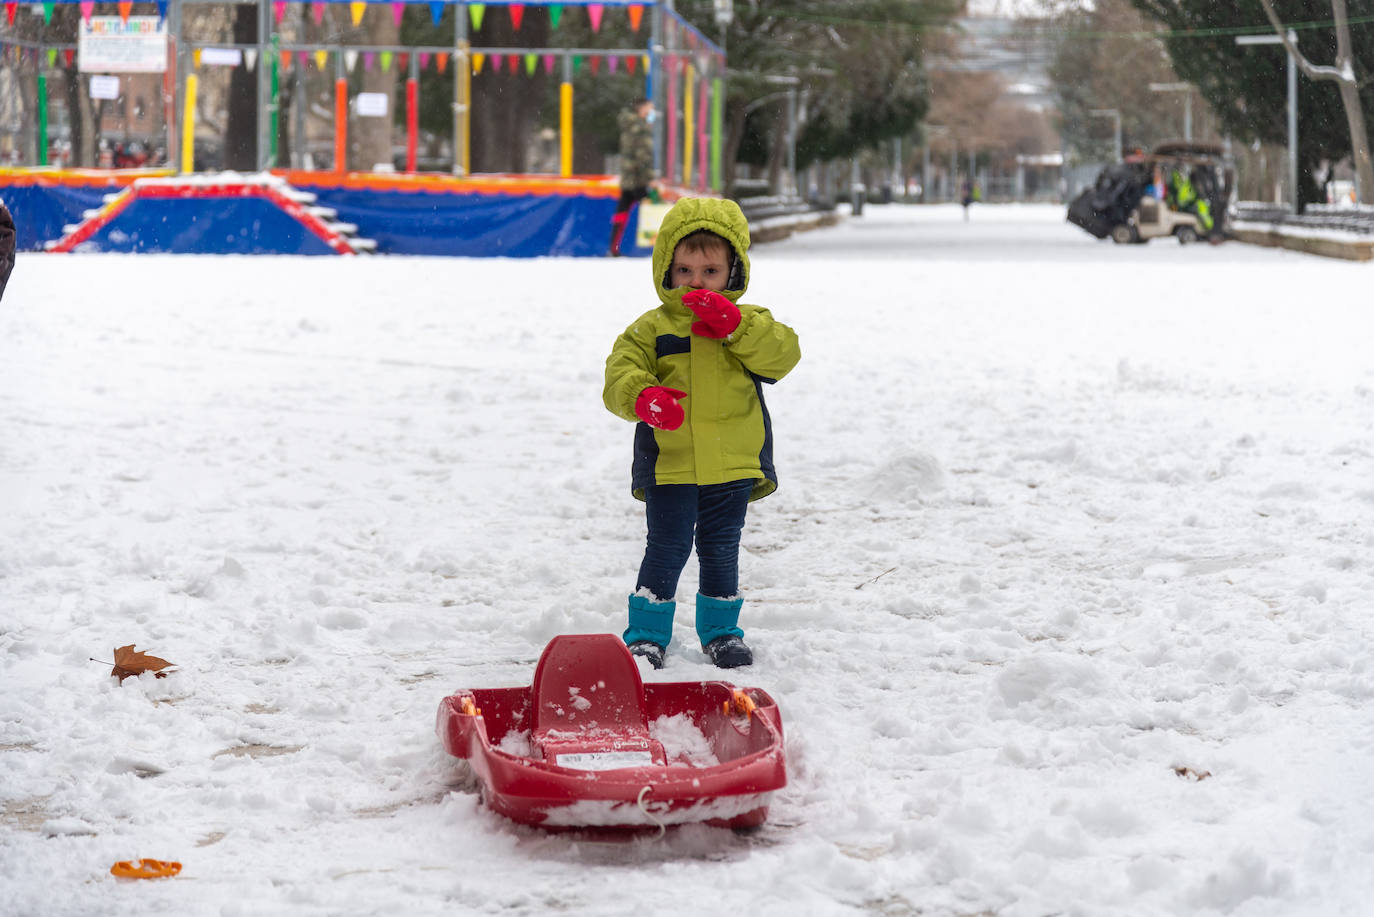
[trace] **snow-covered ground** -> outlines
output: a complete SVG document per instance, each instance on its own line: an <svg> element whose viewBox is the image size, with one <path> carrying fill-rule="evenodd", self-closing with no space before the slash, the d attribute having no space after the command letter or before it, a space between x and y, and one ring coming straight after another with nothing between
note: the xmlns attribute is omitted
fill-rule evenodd
<svg viewBox="0 0 1374 917"><path fill-rule="evenodd" d="M751 295L801 333L803 363L769 392L782 488L751 510L741 561L745 627L758 664L728 677L777 697L786 727L790 782L752 835L695 825L622 844L543 834L492 815L432 733L439 700L457 689L528 684L543 644L558 633L619 631L642 547L642 510L628 495L631 428L601 407L602 363L614 335L653 301L647 261L21 256L0 316L0 914L436 915L440 914L1325 915L1366 913L1374 894L1374 308L1374 267L1251 247L1101 244L1062 220L1062 208L972 208L867 208L862 219L755 250ZM719 678L691 640L694 563L683 579L676 645L657 681ZM175 675L114 681L99 660L128 643L177 663ZM141 856L182 861L180 878L144 882L111 878L111 863Z"/></svg>

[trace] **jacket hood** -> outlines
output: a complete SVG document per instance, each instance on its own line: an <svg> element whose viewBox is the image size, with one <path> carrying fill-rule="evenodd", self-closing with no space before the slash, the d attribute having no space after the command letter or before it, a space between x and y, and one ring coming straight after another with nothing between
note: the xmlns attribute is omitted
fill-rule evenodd
<svg viewBox="0 0 1374 917"><path fill-rule="evenodd" d="M748 223L738 204L731 200L708 198L685 198L679 200L664 217L655 242L652 259L656 292L663 304L680 303L685 288L671 288L666 285L668 272L676 246L686 236L699 230L707 230L721 236L732 246L734 255L729 280L723 294L732 301L737 301L747 289L750 267L747 253L750 243Z"/></svg>

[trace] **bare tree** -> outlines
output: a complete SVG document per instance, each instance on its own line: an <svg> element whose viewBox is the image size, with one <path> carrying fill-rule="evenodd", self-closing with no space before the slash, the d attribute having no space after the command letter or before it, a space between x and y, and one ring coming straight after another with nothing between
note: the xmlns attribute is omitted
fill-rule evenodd
<svg viewBox="0 0 1374 917"><path fill-rule="evenodd" d="M1333 22L1336 35L1336 58L1333 66L1314 65L1305 58L1289 37L1288 28L1281 23L1270 0L1260 0L1267 18L1304 74L1311 79L1337 82L1350 133L1352 157L1358 182L1361 201L1367 203L1374 201L1374 168L1371 163L1368 135L1359 94L1359 83L1354 71L1346 0L1331 0Z"/></svg>

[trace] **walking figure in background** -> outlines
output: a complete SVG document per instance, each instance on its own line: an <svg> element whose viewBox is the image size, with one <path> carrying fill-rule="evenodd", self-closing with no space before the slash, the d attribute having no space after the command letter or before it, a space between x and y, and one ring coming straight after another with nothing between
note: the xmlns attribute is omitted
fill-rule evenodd
<svg viewBox="0 0 1374 917"><path fill-rule="evenodd" d="M786 375L801 358L797 334L760 306L736 303L746 291L750 274L748 222L735 201L715 199L682 199L665 216L652 255L653 282L660 304L634 321L616 340L605 366L604 405L619 418L639 422L635 427L631 483L633 495L646 503L647 541L623 637L631 652L661 669L671 637L678 580L695 544L700 567L694 626L702 649L717 667L728 668L752 664L753 656L738 625L740 613L738 554L748 503L772 493L778 485L772 458L772 427L761 389Z"/></svg>
<svg viewBox="0 0 1374 917"><path fill-rule="evenodd" d="M971 179L966 179L962 185L961 196L961 201L963 209L964 219L967 222L969 218L969 208L971 204L978 199L978 189Z"/></svg>
<svg viewBox="0 0 1374 917"><path fill-rule="evenodd" d="M650 195L655 176L652 127L653 115L652 102L646 98L637 98L630 109L621 113L618 121L620 129L620 193L611 228L610 255L618 256L631 209L634 204Z"/></svg>

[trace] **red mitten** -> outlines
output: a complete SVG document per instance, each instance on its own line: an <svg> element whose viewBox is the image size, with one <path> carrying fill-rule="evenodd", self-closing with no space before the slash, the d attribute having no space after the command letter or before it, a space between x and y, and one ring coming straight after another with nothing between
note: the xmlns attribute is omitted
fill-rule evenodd
<svg viewBox="0 0 1374 917"><path fill-rule="evenodd" d="M685 416L685 412L678 399L686 396L686 392L661 386L650 386L641 392L636 401L634 408L636 415L644 422L652 427L672 431L681 426Z"/></svg>
<svg viewBox="0 0 1374 917"><path fill-rule="evenodd" d="M693 323L690 331L704 337L722 339L727 337L735 331L741 320L740 310L729 299L715 291L702 289L691 291L683 296L683 303L702 320Z"/></svg>

